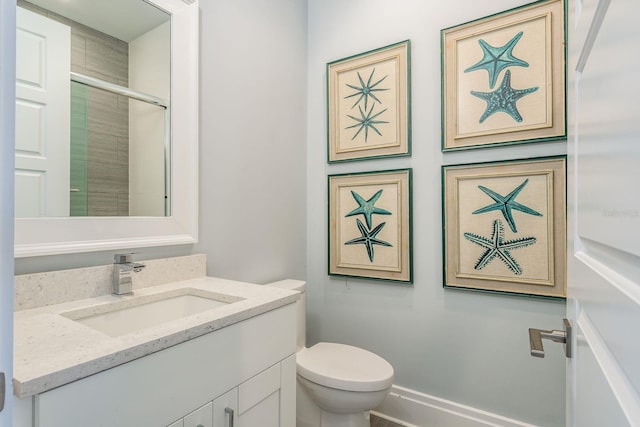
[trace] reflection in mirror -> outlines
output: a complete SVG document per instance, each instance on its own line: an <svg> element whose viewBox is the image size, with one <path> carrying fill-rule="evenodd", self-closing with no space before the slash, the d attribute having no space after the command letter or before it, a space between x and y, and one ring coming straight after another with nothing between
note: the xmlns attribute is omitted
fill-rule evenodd
<svg viewBox="0 0 640 427"><path fill-rule="evenodd" d="M16 218L86 216L170 216L169 172L170 146L170 15L142 0L84 0L80 2L55 2L51 0L18 0L16 116Z"/></svg>

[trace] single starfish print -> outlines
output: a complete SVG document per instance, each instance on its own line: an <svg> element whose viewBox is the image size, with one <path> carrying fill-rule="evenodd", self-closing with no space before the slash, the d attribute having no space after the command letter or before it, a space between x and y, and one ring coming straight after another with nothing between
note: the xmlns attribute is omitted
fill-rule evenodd
<svg viewBox="0 0 640 427"><path fill-rule="evenodd" d="M519 32L506 45L497 48L490 45L482 39L478 41L483 51L483 57L479 62L464 70L465 73L482 69L486 69L489 75L491 89L495 86L499 73L504 69L511 66L529 67L528 63L513 56L512 52L515 46L522 36L524 32Z"/></svg>
<svg viewBox="0 0 640 427"><path fill-rule="evenodd" d="M512 210L516 210L525 213L536 216L543 216L542 214L526 206L515 201L515 199L528 182L528 177L525 181L505 196L503 196L488 188L480 185L477 187L481 190L496 202L476 210L471 214L477 214L484 213L496 210L501 211L510 228L514 233L517 232L516 224L512 214Z"/></svg>
<svg viewBox="0 0 640 427"><path fill-rule="evenodd" d="M364 128L365 132L365 142L367 142L368 137L368 133L370 128L375 131L378 135L382 136L381 132L374 126L377 124L389 123L387 121L375 120L376 118L387 110L386 108L383 110L372 115L374 106L372 106L368 113L365 114L360 106L358 106L361 118L357 118L350 115L346 115L350 118L356 121L357 123L344 129L349 129L358 127L359 129L352 138L352 140L356 138Z"/></svg>
<svg viewBox="0 0 640 427"><path fill-rule="evenodd" d="M522 275L522 270L520 266L510 253L511 250L526 247L536 243L536 237L529 237L506 241L504 239L504 228L500 220L493 221L493 229L491 239L468 232L464 233L464 237L468 240L486 249L479 258L474 267L475 271L483 268L497 257L505 263L509 270L518 275Z"/></svg>
<svg viewBox="0 0 640 427"><path fill-rule="evenodd" d="M381 240L376 237L378 233L382 230L386 223L384 222L375 227L373 230L369 231L359 219L356 218L357 226L361 234L361 236L345 242L345 245L360 244L364 244L366 248L368 256L372 263L374 259L374 245L379 245L383 246L392 247L393 245L385 241Z"/></svg>
<svg viewBox="0 0 640 427"><path fill-rule="evenodd" d="M500 86L494 92L485 92L471 91L471 94L487 102L487 107L480 119L478 123L483 123L488 117L497 112L505 112L518 122L522 122L522 117L516 107L516 102L521 98L535 91L539 88L535 87L524 89L513 89L511 86L511 73L508 69Z"/></svg>
<svg viewBox="0 0 640 427"><path fill-rule="evenodd" d="M371 229L372 223L372 214L389 215L393 214L390 211L380 208L374 206L376 202L382 194L383 190L381 189L374 194L369 200L366 200L357 193L351 190L352 195L358 204L360 206L344 216L347 217L352 216L360 214L364 215L366 223L368 228Z"/></svg>
<svg viewBox="0 0 640 427"><path fill-rule="evenodd" d="M360 84L360 86L353 85L347 83L346 85L351 88L355 90L356 92L352 94L345 97L345 99L351 98L359 95L357 100L351 108L354 108L360 101L364 99L364 108L366 111L369 97L381 104L381 101L375 96L374 92L379 91L383 91L390 90L387 88L376 88L382 81L386 79L386 75L376 82L372 84L372 81L375 70L374 67L371 73L366 84L362 78L359 71L357 74Z"/></svg>

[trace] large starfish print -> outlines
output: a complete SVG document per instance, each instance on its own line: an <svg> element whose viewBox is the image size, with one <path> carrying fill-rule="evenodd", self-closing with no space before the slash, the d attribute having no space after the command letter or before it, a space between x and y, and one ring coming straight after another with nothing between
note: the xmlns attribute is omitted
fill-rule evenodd
<svg viewBox="0 0 640 427"><path fill-rule="evenodd" d="M377 98L373 92L379 91L383 91L390 90L387 88L376 88L376 86L382 82L387 77L386 75L382 78L376 82L372 84L372 81L375 70L374 67L371 73L366 84L362 78L359 71L357 74L360 84L360 86L353 85L347 83L346 85L351 88L355 90L356 92L352 94L345 97L346 99L360 95L356 101L351 108L354 108L364 98L364 108L366 111L369 97L381 104L381 101Z"/></svg>
<svg viewBox="0 0 640 427"><path fill-rule="evenodd" d="M382 194L383 190L381 189L374 194L369 200L366 200L353 190L350 192L358 204L360 206L344 216L347 217L352 216L360 214L364 215L366 223L368 228L371 229L372 223L372 214L389 215L393 214L390 211L380 208L374 206L376 202Z"/></svg>
<svg viewBox="0 0 640 427"><path fill-rule="evenodd" d="M368 256L372 263L374 259L374 245L380 245L390 247L394 246L386 241L381 240L376 237L378 233L382 230L386 223L384 222L375 227L373 230L369 231L359 219L356 219L358 229L359 229L361 236L348 241L344 243L345 245L360 244L364 244L366 248Z"/></svg>
<svg viewBox="0 0 640 427"><path fill-rule="evenodd" d="M506 241L504 239L504 228L500 220L494 220L491 239L468 232L464 233L464 237L468 240L486 249L478 259L474 267L475 270L480 270L497 257L505 263L509 270L518 275L522 275L522 270L520 266L510 253L511 250L526 247L536 243L536 237L529 237Z"/></svg>
<svg viewBox="0 0 640 427"><path fill-rule="evenodd" d="M483 57L479 62L464 70L465 73L481 69L486 69L489 75L490 83L490 88L494 87L500 72L507 67L514 66L529 67L528 63L513 56L512 51L519 40L522 36L524 32L519 32L506 45L497 48L490 45L482 39L478 40L479 44L483 51Z"/></svg>
<svg viewBox="0 0 640 427"><path fill-rule="evenodd" d="M500 86L494 92L485 92L471 91L471 94L487 102L487 106L485 111L478 122L483 123L488 117L497 112L505 112L518 122L522 122L522 117L516 107L516 102L521 98L535 91L539 88L535 87L524 89L513 89L511 86L511 73L508 69Z"/></svg>
<svg viewBox="0 0 640 427"><path fill-rule="evenodd" d="M517 228L512 214L512 210L516 210L525 213L536 216L543 216L542 214L526 206L515 201L515 199L528 182L528 177L525 181L508 194L504 196L486 187L480 185L477 187L494 200L496 202L476 210L471 214L479 214L497 210L501 211L510 228L513 232L517 232Z"/></svg>
<svg viewBox="0 0 640 427"><path fill-rule="evenodd" d="M351 126L349 126L345 129L349 129L359 127L358 131L355 134L352 138L352 140L356 138L360 132L364 129L365 131L365 142L367 142L369 128L375 131L378 135L382 136L381 132L374 126L377 124L388 123L387 121L375 120L380 114L384 113L387 109L380 111L373 115L372 116L374 105L365 116L365 114L360 106L358 106L361 117L359 118L350 115L346 115L350 118L356 121L357 123Z"/></svg>

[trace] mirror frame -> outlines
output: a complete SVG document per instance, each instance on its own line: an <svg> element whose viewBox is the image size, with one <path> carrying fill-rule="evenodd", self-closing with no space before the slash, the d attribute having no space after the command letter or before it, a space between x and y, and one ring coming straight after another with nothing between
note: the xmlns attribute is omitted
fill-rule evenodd
<svg viewBox="0 0 640 427"><path fill-rule="evenodd" d="M198 237L198 153L199 27L198 0L143 0L171 14L171 96L170 103L171 125L171 217L75 217L53 218L15 218L14 257L24 257L97 251L197 243Z"/></svg>

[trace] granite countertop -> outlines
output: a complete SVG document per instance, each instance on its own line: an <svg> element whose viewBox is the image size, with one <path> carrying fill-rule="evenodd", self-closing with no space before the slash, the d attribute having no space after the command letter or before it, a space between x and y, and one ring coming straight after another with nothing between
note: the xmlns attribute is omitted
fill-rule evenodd
<svg viewBox="0 0 640 427"><path fill-rule="evenodd" d="M268 286L256 285L209 277L193 279L135 290L133 296L122 296L106 295L20 311L14 313L14 394L19 398L29 397L52 389L225 327L294 302L301 296L298 292ZM116 337L112 337L61 315L63 313L82 311L84 315L101 312L101 305L113 303L136 305L135 298L151 298L155 294L171 291L177 292L188 288L222 294L239 301L165 323Z"/></svg>

